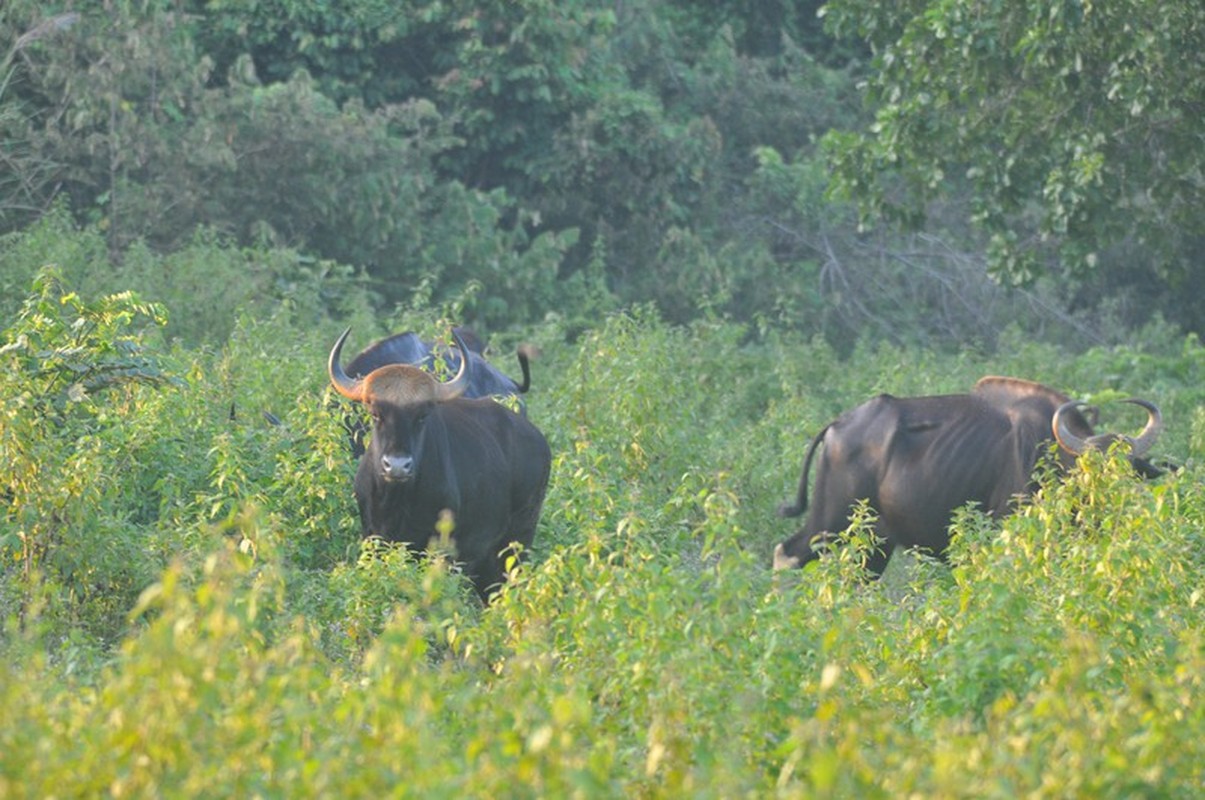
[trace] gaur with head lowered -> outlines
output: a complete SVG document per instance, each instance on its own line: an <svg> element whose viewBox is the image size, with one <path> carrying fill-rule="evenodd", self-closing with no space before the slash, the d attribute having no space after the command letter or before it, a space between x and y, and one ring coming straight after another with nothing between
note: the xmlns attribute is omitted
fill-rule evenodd
<svg viewBox="0 0 1205 800"><path fill-rule="evenodd" d="M875 576L882 572L896 547L919 548L944 559L950 540L948 529L954 510L973 501L997 518L1011 513L1018 499L1036 489L1033 473L1038 460L1054 441L1059 443L1057 458L1061 469L1070 469L1077 455L1089 448L1103 448L1120 439L1130 444L1130 461L1145 478L1162 473L1145 458L1163 427L1159 409L1147 400L1128 400L1148 411L1148 423L1137 437L1095 433L1079 402L1041 384L1013 378L989 377L981 379L969 394L903 398L882 394L843 414L818 433L808 449L795 499L780 506L779 516L799 516L808 508L808 471L820 445L824 445L816 467L815 502L800 530L775 548L774 569L798 568L817 558L820 545L834 540L848 526L852 510L863 499L878 514L875 529L882 547L868 559L867 568Z"/></svg>

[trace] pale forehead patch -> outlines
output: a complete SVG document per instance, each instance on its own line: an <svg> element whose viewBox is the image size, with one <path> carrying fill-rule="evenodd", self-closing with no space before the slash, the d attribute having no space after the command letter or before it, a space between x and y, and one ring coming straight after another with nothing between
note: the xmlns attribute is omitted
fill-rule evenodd
<svg viewBox="0 0 1205 800"><path fill-rule="evenodd" d="M378 368L365 378L365 398L372 401L382 401L401 406L430 402L438 398L438 383L434 377L420 368L411 365L393 364Z"/></svg>

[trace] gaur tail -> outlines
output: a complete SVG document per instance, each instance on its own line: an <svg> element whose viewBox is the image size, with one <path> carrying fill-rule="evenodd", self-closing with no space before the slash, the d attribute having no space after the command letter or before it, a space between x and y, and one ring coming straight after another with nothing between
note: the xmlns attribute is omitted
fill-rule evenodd
<svg viewBox="0 0 1205 800"><path fill-rule="evenodd" d="M808 489L810 466L816 451L830 426L825 426L812 440L805 458L801 477L794 502L785 502L779 506L777 514L781 517L796 517L801 515L806 511L808 504Z"/></svg>
<svg viewBox="0 0 1205 800"><path fill-rule="evenodd" d="M536 357L539 351L531 345L524 344L519 346L517 353L517 357L519 361L523 379L517 390L520 393L525 393L529 391L531 385L529 359Z"/></svg>

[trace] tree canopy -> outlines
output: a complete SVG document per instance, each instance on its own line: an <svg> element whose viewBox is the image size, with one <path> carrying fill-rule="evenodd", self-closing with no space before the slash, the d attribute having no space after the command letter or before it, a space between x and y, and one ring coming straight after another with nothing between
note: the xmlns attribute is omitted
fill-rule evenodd
<svg viewBox="0 0 1205 800"><path fill-rule="evenodd" d="M834 191L857 199L866 215L916 223L930 203L954 196L965 197L969 218L986 233L990 268L1004 281L1023 284L1050 270L1114 281L1127 274L1162 283L1173 293L1205 290L1202 250L1205 240L1205 79L1205 6L1192 2L1045 0L1003 3L933 2L878 3L867 0L832 0L825 8L827 24L834 35L864 38L874 54L865 84L874 122L864 131L835 133L829 139L835 167Z"/></svg>
<svg viewBox="0 0 1205 800"><path fill-rule="evenodd" d="M359 270L385 308L422 297L459 304L467 319L487 328L649 302L675 322L710 314L815 332L846 343L863 335L900 341L990 342L1026 308L1042 316L1030 328L1074 329L1094 342L1162 313L1175 323L1200 332L1202 180L1202 8L1194 2L1096 4L1042 0L1006 4L785 0L770 3L510 0L398 4L367 0L112 0L94 8L64 1L10 0L0 10L0 232L20 233L57 206L105 239L115 265L132 246L166 255L190 247L200 229L237 248L283 248Z"/></svg>

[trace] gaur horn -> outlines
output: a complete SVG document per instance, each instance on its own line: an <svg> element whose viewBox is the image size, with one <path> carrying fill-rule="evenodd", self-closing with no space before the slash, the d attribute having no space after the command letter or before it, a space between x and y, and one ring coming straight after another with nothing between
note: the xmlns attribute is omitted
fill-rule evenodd
<svg viewBox="0 0 1205 800"><path fill-rule="evenodd" d="M1057 441L1065 450L1077 456L1093 448L1104 449L1118 439L1126 441L1131 445L1131 457L1142 458L1150 451L1162 430L1163 425L1161 413L1157 405L1145 400L1132 398L1125 401L1142 407L1148 411L1148 420L1142 432L1136 438L1114 434L1099 434L1086 439L1080 438L1070 431L1064 418L1065 413L1082 405L1081 401L1070 401L1060 406L1054 415L1052 427Z"/></svg>
<svg viewBox="0 0 1205 800"><path fill-rule="evenodd" d="M1142 432L1136 437L1131 439L1132 455L1136 457L1144 457L1152 448L1162 431L1163 427L1162 416L1160 410L1154 403L1138 398L1132 398L1124 401L1142 407L1148 412L1148 420Z"/></svg>
<svg viewBox="0 0 1205 800"><path fill-rule="evenodd" d="M342 348L350 332L349 326L338 338L331 351L328 361L328 371L332 385L340 394L356 402L364 402L364 381L360 379L353 379L347 375L341 365L340 358Z"/></svg>
<svg viewBox="0 0 1205 800"><path fill-rule="evenodd" d="M461 396L469 388L470 378L470 350L465 344L458 331L453 328L452 335L460 355L460 366L455 378L445 383L439 384L438 394L439 400L448 400Z"/></svg>

